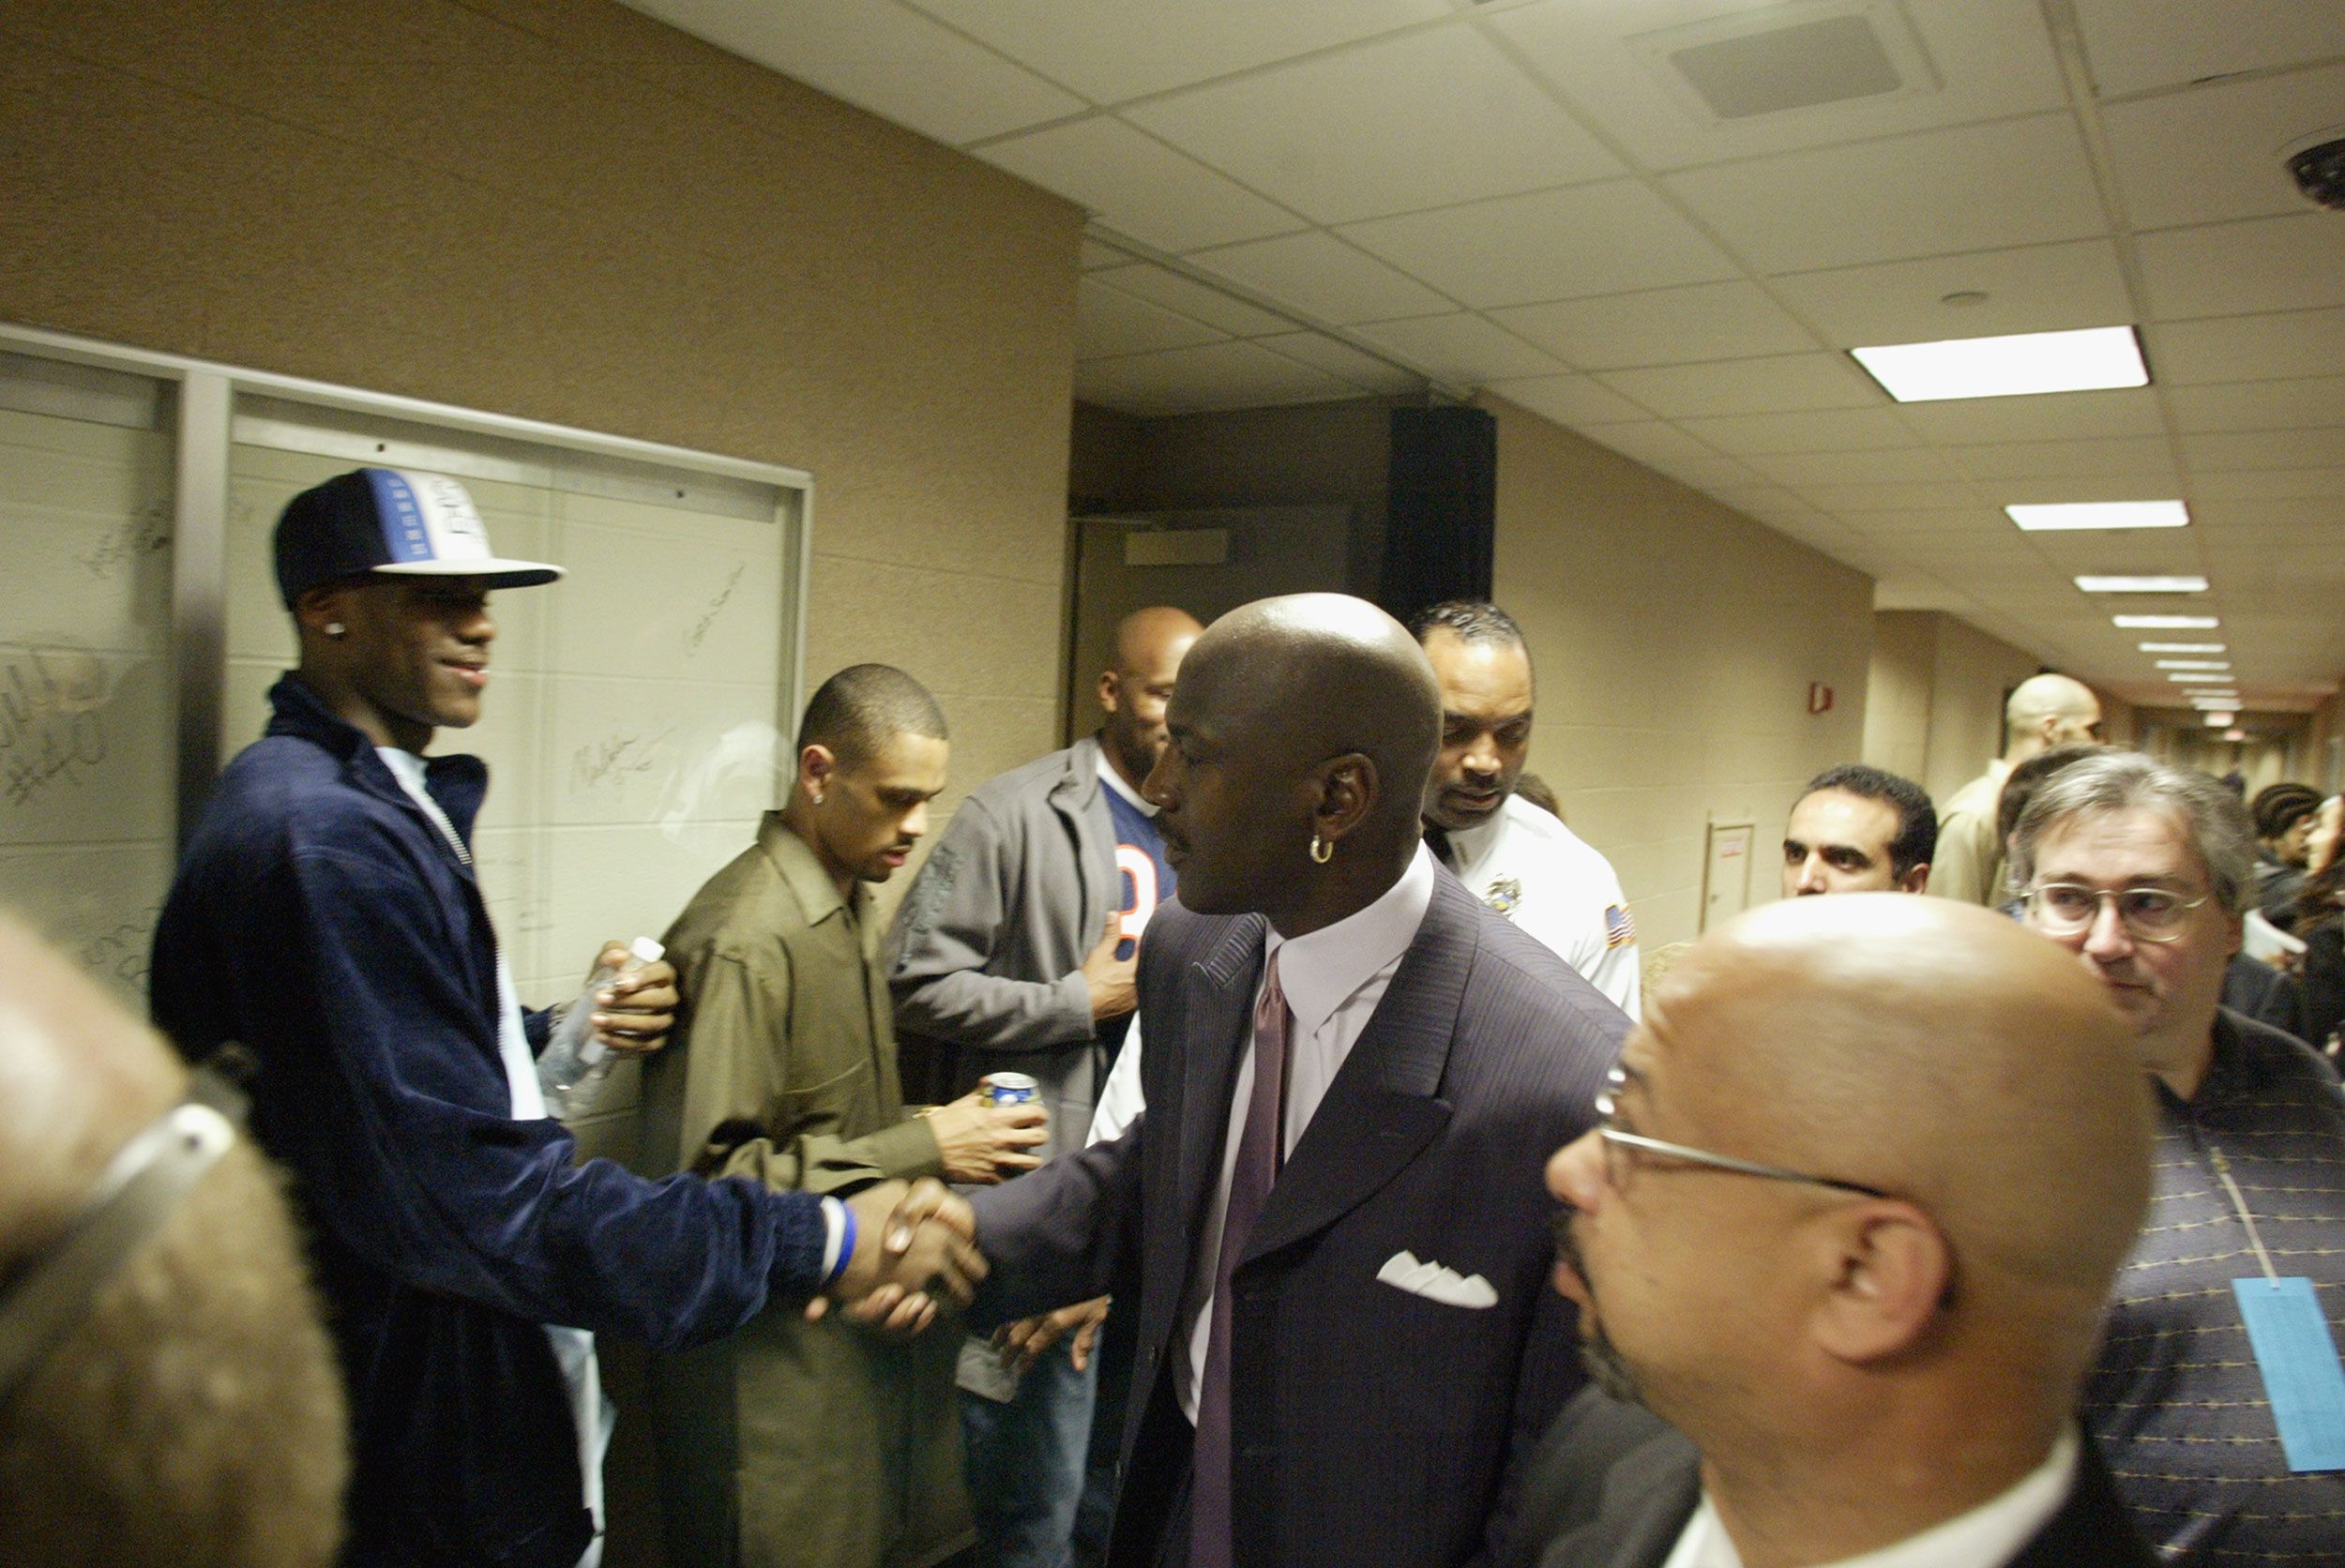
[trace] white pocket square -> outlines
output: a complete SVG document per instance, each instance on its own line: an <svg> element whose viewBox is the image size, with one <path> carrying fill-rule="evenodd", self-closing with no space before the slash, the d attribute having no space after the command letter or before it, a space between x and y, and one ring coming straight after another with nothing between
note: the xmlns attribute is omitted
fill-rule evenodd
<svg viewBox="0 0 2345 1568"><path fill-rule="evenodd" d="M1496 1291L1480 1274L1460 1276L1455 1271L1432 1261L1420 1261L1410 1251L1399 1251L1382 1266L1376 1277L1379 1281L1445 1304L1473 1309L1492 1308L1497 1303Z"/></svg>

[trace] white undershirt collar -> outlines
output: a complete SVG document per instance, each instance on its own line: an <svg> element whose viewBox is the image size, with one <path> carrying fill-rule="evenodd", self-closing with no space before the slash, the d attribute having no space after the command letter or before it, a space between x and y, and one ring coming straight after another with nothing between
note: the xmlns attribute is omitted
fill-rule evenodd
<svg viewBox="0 0 2345 1568"><path fill-rule="evenodd" d="M1097 757L1097 769L1098 776L1103 783L1127 803L1151 817L1156 816L1157 808L1148 802L1128 784L1114 767L1102 745Z"/></svg>
<svg viewBox="0 0 2345 1568"><path fill-rule="evenodd" d="M1294 1019L1290 1039L1303 1042L1313 1037L1338 1009L1381 971L1395 964L1415 939L1430 906L1434 882L1434 863L1430 852L1420 843L1400 878L1372 903L1342 919L1300 937L1288 940L1266 928L1265 956L1278 955L1279 981Z"/></svg>

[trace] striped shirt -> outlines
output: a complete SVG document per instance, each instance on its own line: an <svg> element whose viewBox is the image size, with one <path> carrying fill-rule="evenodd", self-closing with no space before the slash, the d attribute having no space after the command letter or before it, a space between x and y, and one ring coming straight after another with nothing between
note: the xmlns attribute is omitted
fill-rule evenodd
<svg viewBox="0 0 2345 1568"><path fill-rule="evenodd" d="M2215 1152L2226 1162L2278 1274L2309 1276L2335 1338L2345 1321L2345 1096L2331 1067L2298 1041L2225 1010L2216 1017L2213 1060L2196 1096L2186 1104L2160 1086L2152 1206L2141 1234L2117 1278L2098 1366L2086 1388L2085 1417L2142 1535L2171 1561L2210 1564L2345 1564L2345 1472L2291 1473L2230 1282L2262 1272L2245 1224L2216 1173Z"/></svg>

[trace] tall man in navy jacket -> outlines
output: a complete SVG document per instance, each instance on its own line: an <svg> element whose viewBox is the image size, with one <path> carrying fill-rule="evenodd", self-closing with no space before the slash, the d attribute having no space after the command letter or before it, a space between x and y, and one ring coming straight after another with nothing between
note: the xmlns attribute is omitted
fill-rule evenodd
<svg viewBox="0 0 2345 1568"><path fill-rule="evenodd" d="M1504 1533L1510 1455L1540 1432L1580 1376L1562 1304L1543 1288L1551 1255L1540 1165L1554 1146L1583 1132L1627 1020L1557 957L1482 905L1436 865L1419 839L1418 812L1440 734L1440 693L1423 654L1400 625L1362 600L1311 594L1255 603L1220 619L1191 649L1170 707L1171 744L1147 781L1181 883L1142 942L1140 986L1146 1109L1123 1135L978 1197L978 1239L995 1266L980 1315L1014 1318L1109 1289L1137 1308L1138 1349L1124 1440L1126 1481L1110 1561L1212 1567L1366 1563L1409 1568L1468 1562Z"/></svg>
<svg viewBox="0 0 2345 1568"><path fill-rule="evenodd" d="M687 1176L651 1184L603 1160L577 1166L573 1139L545 1113L530 1055L547 1022L520 1009L492 928L467 846L488 779L476 757L423 758L435 729L475 723L489 677L490 589L552 581L559 568L495 558L471 498L450 479L369 468L331 479L291 501L275 535L279 587L296 622L301 663L274 687L268 733L231 763L189 848L157 932L151 993L158 1024L193 1059L237 1041L259 1058L250 1121L255 1139L291 1171L348 1387L354 1428L346 1563L566 1568L596 1562L601 1420L590 1332L613 1331L673 1348L732 1332L774 1297L855 1296L884 1282L960 1281L983 1268L945 1228L926 1226L900 1260L882 1255L900 1183L840 1200ZM656 1046L675 1000L664 964L641 987L603 992L605 1039L622 1048Z"/></svg>

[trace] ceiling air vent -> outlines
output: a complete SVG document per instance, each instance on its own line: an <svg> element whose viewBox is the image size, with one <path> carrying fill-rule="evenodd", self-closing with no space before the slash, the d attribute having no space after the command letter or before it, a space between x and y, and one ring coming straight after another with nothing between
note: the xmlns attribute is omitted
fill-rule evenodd
<svg viewBox="0 0 2345 1568"><path fill-rule="evenodd" d="M1940 83L1919 41L1894 0L1817 0L1780 6L1625 39L1662 86L1700 118L1717 124L1856 100L1884 100L1935 91Z"/></svg>

